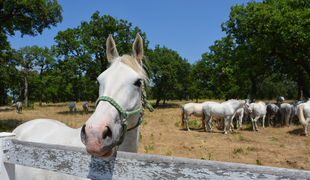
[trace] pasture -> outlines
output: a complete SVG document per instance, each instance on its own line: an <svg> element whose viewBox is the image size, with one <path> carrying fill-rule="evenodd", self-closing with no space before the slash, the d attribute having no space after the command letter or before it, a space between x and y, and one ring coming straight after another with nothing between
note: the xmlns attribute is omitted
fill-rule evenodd
<svg viewBox="0 0 310 180"><path fill-rule="evenodd" d="M213 122L214 125L212 134L205 132L201 127L201 118L191 116L189 124L191 131L185 131L185 127L181 127L181 106L186 103L194 101L166 101L166 105L161 105L151 114L147 109L145 112L144 121L140 126L140 137L138 153L190 158L228 162L243 163L248 164L279 167L293 169L310 170L310 138L302 135L302 126L294 124L290 128L278 126L262 128L260 124L258 132L252 132L252 125L243 125L243 130L237 130L224 136L222 125L218 125ZM0 125L1 131L11 131L20 124L27 121L38 118L45 118L54 119L62 122L73 128L81 127L91 115L94 110L94 103L89 103L90 107L88 112L83 111L82 105L84 102L76 103L77 113L69 111L68 103L43 104L43 106L39 106L35 103L33 108L23 108L22 114L17 114L15 107L7 106L0 107ZM150 101L153 105L156 101ZM290 102L289 99L284 102Z"/></svg>

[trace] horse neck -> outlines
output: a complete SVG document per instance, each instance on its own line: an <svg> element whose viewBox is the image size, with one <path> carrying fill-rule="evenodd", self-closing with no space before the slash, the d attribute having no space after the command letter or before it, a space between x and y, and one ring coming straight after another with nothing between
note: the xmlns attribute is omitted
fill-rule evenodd
<svg viewBox="0 0 310 180"><path fill-rule="evenodd" d="M242 107L243 107L244 102L243 104L242 100L235 100L237 101L232 101L232 104L231 102L233 109L234 107L236 111L238 109Z"/></svg>
<svg viewBox="0 0 310 180"><path fill-rule="evenodd" d="M136 128L132 130L127 132L123 143L119 146L118 150L121 151L132 152L136 153L138 152L139 140L139 127ZM132 116L128 118L128 129L132 127L138 122L139 118L139 114Z"/></svg>

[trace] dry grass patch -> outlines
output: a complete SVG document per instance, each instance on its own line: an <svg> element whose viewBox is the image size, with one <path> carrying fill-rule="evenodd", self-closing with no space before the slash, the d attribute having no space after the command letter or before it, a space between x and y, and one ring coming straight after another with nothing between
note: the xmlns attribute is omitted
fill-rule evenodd
<svg viewBox="0 0 310 180"><path fill-rule="evenodd" d="M290 128L286 127L267 127L264 129L260 126L258 132L253 132L251 125L243 125L243 130L234 130L234 133L223 134L223 126L214 122L213 133L205 132L200 125L202 119L192 116L190 119L190 127L191 131L185 131L185 127L181 127L181 106L189 101L168 101L166 105L156 108L154 112L145 111L144 121L140 127L140 140L138 153L143 153L159 155L219 161L240 163L287 168L295 169L310 170L310 137L306 137L302 135L302 125L292 125ZM0 107L0 123L1 131L12 131L17 125L30 120L40 118L44 118L55 119L64 123L71 127L76 128L81 127L92 114L94 103L89 103L90 107L90 112L83 111L82 106L83 102L76 103L77 113L70 113L67 103L45 104L41 107L35 104L33 109L24 109L21 114L17 114L15 108L8 106ZM156 101L150 101L154 105ZM2 129L4 125L7 129Z"/></svg>

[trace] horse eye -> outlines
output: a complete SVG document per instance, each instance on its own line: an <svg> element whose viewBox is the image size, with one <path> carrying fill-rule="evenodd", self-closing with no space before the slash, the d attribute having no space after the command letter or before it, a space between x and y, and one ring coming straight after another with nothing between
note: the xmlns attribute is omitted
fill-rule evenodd
<svg viewBox="0 0 310 180"><path fill-rule="evenodd" d="M141 81L143 80L139 79L134 83L135 86L140 87L142 83Z"/></svg>

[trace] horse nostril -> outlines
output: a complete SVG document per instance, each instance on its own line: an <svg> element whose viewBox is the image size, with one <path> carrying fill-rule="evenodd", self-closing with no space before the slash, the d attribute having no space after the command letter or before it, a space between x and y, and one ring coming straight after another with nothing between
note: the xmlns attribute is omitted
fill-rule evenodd
<svg viewBox="0 0 310 180"><path fill-rule="evenodd" d="M86 126L85 123L82 127L80 137L81 135L81 140L84 145L86 144L86 139L85 126Z"/></svg>
<svg viewBox="0 0 310 180"><path fill-rule="evenodd" d="M109 144L111 142L112 138L112 132L110 128L109 127L105 127L107 128L106 131L104 131L102 135L103 143L104 144Z"/></svg>

